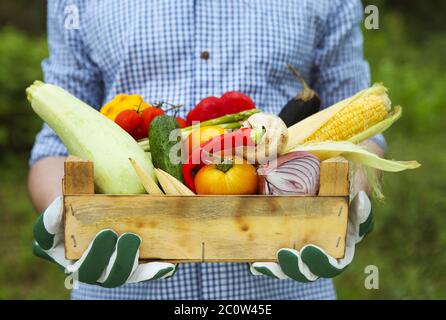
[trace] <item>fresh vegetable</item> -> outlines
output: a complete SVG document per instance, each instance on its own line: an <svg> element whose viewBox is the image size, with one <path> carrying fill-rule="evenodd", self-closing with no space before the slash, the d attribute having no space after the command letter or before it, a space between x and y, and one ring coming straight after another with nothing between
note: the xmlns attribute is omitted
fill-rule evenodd
<svg viewBox="0 0 446 320"><path fill-rule="evenodd" d="M220 127L226 130L231 130L238 129L242 127L242 123L241 121L237 121L235 122L225 123L218 125Z"/></svg>
<svg viewBox="0 0 446 320"><path fill-rule="evenodd" d="M180 195L180 193L175 187L169 179L164 175L163 176L162 170L155 168L155 174L165 194L170 195Z"/></svg>
<svg viewBox="0 0 446 320"><path fill-rule="evenodd" d="M182 170L184 182L188 188L195 192L195 185L193 175L196 170L205 164L208 164L214 162L216 158L234 156L236 148L241 146L248 147L254 147L261 139L264 133L263 129L242 128L238 130L218 136L216 136L200 147L194 149L183 166Z"/></svg>
<svg viewBox="0 0 446 320"><path fill-rule="evenodd" d="M286 146L288 138L288 130L284 122L280 118L275 115L261 112L262 113L257 113L251 116L243 123L243 127L248 128L256 129L264 133L261 138L255 146L255 147L245 146L237 149L237 154L241 155L251 163L264 163L272 159L276 159L279 154L282 154Z"/></svg>
<svg viewBox="0 0 446 320"><path fill-rule="evenodd" d="M264 165L259 166L257 170L259 177L259 193L266 195L300 195L313 196L317 195L319 189L320 173L320 160L313 155L307 152L291 152L281 156L274 161Z"/></svg>
<svg viewBox="0 0 446 320"><path fill-rule="evenodd" d="M201 127L210 126L218 126L224 129L236 129L240 128L242 124L241 121L245 120L254 114L261 111L258 109L253 109L241 112L236 114L228 115L213 119L202 122L198 125L190 126L181 129L182 137L185 140L191 132ZM143 139L139 141L140 144L146 151L149 150L149 144L147 139Z"/></svg>
<svg viewBox="0 0 446 320"><path fill-rule="evenodd" d="M194 130L187 138L185 142L186 144L186 150L188 150L190 155L192 152L192 150L200 146L204 143L208 141L212 138L216 136L219 136L225 133L225 130L220 126L209 126L205 127L201 127Z"/></svg>
<svg viewBox="0 0 446 320"><path fill-rule="evenodd" d="M367 173L368 185L373 195L378 199L384 198L381 189L380 181L374 171L369 168L392 172L398 172L410 169L415 169L420 167L420 164L416 161L397 161L384 159L368 151L363 147L347 141L337 142L329 142L323 142L309 143L301 145L294 149L296 151L304 151L312 153L322 161L334 157L341 156L353 162L355 168L364 167L366 173Z"/></svg>
<svg viewBox="0 0 446 320"><path fill-rule="evenodd" d="M229 130L238 129L242 126L242 122L232 122L230 123L224 123L217 126L221 128L222 129L227 129ZM138 143L143 150L147 152L148 151L150 151L150 146L148 138L144 139L142 139L138 141ZM186 127L188 128L182 128L181 131L181 135L183 140L187 140L191 133L190 127ZM200 126L196 126L198 127L194 127L194 130L198 130L199 127L200 129Z"/></svg>
<svg viewBox="0 0 446 320"><path fill-rule="evenodd" d="M242 146L253 146L257 145L262 138L264 133L264 129L254 128L249 128L245 127L238 130L220 135L213 138L203 145L202 150L207 153L218 153L223 150L233 150L237 147ZM230 155L233 156L232 152Z"/></svg>
<svg viewBox="0 0 446 320"><path fill-rule="evenodd" d="M211 96L203 99L187 114L187 121L188 125L193 125L193 122L201 122L230 114L239 113L251 109L255 109L255 105L250 97L242 93L234 91L224 93L221 98Z"/></svg>
<svg viewBox="0 0 446 320"><path fill-rule="evenodd" d="M114 122L119 113L125 110L137 110L141 111L141 112L147 108L151 107L151 105L147 104L140 95L118 94L110 101L103 106L99 111Z"/></svg>
<svg viewBox="0 0 446 320"><path fill-rule="evenodd" d="M160 175L166 178L167 179L163 179L164 184L168 183L175 188L180 195L195 195L195 194L176 178L164 171L160 169L155 169L158 173Z"/></svg>
<svg viewBox="0 0 446 320"><path fill-rule="evenodd" d="M192 125L194 121L195 122L202 122L206 120L217 118L223 115L223 106L222 102L219 98L211 96L212 97L207 97L201 100L193 109L188 112L186 119L188 125Z"/></svg>
<svg viewBox="0 0 446 320"><path fill-rule="evenodd" d="M193 191L195 191L193 176L194 171L202 164L211 162L213 160L208 156L212 153L218 157L225 157L237 155L242 155L251 163L263 163L278 156L282 151L286 145L288 136L286 127L282 120L276 116L265 113L257 113L250 116L244 123L244 128L212 138L209 142L204 144L201 148L195 148L190 155L183 167L183 175L185 184ZM224 154L220 153L224 150Z"/></svg>
<svg viewBox="0 0 446 320"><path fill-rule="evenodd" d="M410 169L415 169L420 167L420 164L416 161L397 161L380 158L380 157L360 146L346 141L336 142L329 141L325 142L318 142L301 145L293 149L292 151L304 151L312 153L322 161L334 157L341 156L351 161L365 165L379 170L391 172L398 172Z"/></svg>
<svg viewBox="0 0 446 320"><path fill-rule="evenodd" d="M318 94L309 87L305 80L296 69L292 66L288 64L288 67L301 83L304 89L296 96L291 99L282 109L279 114L279 117L283 120L287 127L289 127L310 116L318 112L321 106L321 102Z"/></svg>
<svg viewBox="0 0 446 320"><path fill-rule="evenodd" d="M245 195L256 194L258 184L258 180L255 167L240 159L239 164L230 163L212 164L202 167L195 176L195 183L197 194L202 195Z"/></svg>
<svg viewBox="0 0 446 320"><path fill-rule="evenodd" d="M172 131L178 129L178 124L175 117L164 115L155 117L151 123L149 133L150 149L154 166L165 171L173 176L178 180L183 181L182 174L182 166L181 161L171 161L171 153L179 142L180 141L174 141L170 136Z"/></svg>
<svg viewBox="0 0 446 320"><path fill-rule="evenodd" d="M131 165L128 159L131 158L138 162L145 172L155 179L152 163L149 158L139 146L135 140L115 123L91 107L59 87L41 82L37 81L26 89L27 97L33 109L57 134L72 155L94 162L95 170L95 183L98 191L102 193L115 194L132 194L145 193L145 189Z"/></svg>
<svg viewBox="0 0 446 320"><path fill-rule="evenodd" d="M141 148L143 150L146 152L150 152L150 144L148 138L144 139L142 139L138 141L138 144Z"/></svg>
<svg viewBox="0 0 446 320"><path fill-rule="evenodd" d="M132 165L136 173L140 179L145 189L148 194L164 194L160 188L158 186L154 179L146 172L142 168L136 161L131 158L129 158L130 162Z"/></svg>
<svg viewBox="0 0 446 320"><path fill-rule="evenodd" d="M402 116L402 106L395 106L393 110L390 112L388 117L374 125L352 137L347 140L353 143L359 143L368 139L374 136L379 133L383 132L386 130Z"/></svg>
<svg viewBox="0 0 446 320"><path fill-rule="evenodd" d="M116 123L124 130L135 138L134 133L140 124L141 120L137 110L128 109L120 112L117 116L115 120Z"/></svg>
<svg viewBox="0 0 446 320"><path fill-rule="evenodd" d="M115 120L116 123L127 132L136 140L139 140L147 137L151 121L152 121L154 117L165 114L161 108L155 107L150 107L145 109L141 112L138 108L137 110L129 109L121 111L117 116Z"/></svg>
<svg viewBox="0 0 446 320"><path fill-rule="evenodd" d="M248 96L240 92L235 91L231 91L223 94L220 99L223 105L223 114L220 115L237 113L246 110L255 109L255 105L252 99Z"/></svg>
<svg viewBox="0 0 446 320"><path fill-rule="evenodd" d="M328 141L326 140L337 141L349 140L374 126L387 118L390 114L391 108L391 103L387 94L387 90L382 84L376 84L370 88L361 91L355 95L338 103L311 116L288 128L290 137L286 151L290 150L305 142ZM369 131L368 134L376 134L381 131L377 130L376 132ZM378 126L375 129L383 129Z"/></svg>
<svg viewBox="0 0 446 320"><path fill-rule="evenodd" d="M216 118L201 122L201 123L186 127L182 130L185 132L189 131L190 132L196 129L196 128L214 125L224 126L225 124L228 125L232 123L235 124L239 121L243 121L250 117L252 115L261 111L258 109L251 109L249 110L243 111L239 113L232 114L226 115Z"/></svg>
<svg viewBox="0 0 446 320"><path fill-rule="evenodd" d="M148 108L143 111L142 111L140 115L141 119L140 131L138 139L144 138L148 137L148 133L150 128L150 125L154 118L158 116L164 115L166 113L159 107L150 107L152 108Z"/></svg>
<svg viewBox="0 0 446 320"><path fill-rule="evenodd" d="M187 127L187 122L184 118L180 117L177 116L176 118L179 128L183 128Z"/></svg>

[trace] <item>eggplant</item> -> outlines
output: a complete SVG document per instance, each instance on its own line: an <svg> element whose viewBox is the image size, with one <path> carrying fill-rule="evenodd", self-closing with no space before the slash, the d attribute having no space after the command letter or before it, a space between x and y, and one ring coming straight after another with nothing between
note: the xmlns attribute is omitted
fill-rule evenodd
<svg viewBox="0 0 446 320"><path fill-rule="evenodd" d="M317 93L309 87L305 80L298 71L298 70L291 65L288 64L287 66L290 70L297 78L301 83L303 87L303 90L290 100L288 102L280 111L279 116L285 123L289 127L310 116L318 112L320 108L321 102L319 97Z"/></svg>

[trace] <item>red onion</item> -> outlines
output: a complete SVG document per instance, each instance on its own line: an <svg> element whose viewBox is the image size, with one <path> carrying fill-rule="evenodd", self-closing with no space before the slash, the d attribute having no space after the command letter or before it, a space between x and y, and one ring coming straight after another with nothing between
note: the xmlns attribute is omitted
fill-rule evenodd
<svg viewBox="0 0 446 320"><path fill-rule="evenodd" d="M319 188L320 172L320 160L315 156L309 153L297 151L288 153L280 157L273 162L270 162L265 165L259 166L258 170L259 178L259 186L260 194L271 195L302 195L313 196L317 194Z"/></svg>

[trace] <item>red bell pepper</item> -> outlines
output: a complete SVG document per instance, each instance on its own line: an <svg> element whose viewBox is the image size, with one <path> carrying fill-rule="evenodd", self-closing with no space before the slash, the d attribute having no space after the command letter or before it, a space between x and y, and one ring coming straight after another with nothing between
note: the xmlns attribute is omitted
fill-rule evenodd
<svg viewBox="0 0 446 320"><path fill-rule="evenodd" d="M260 140L264 132L262 129L244 128L215 137L210 140L199 147L195 148L189 156L188 160L183 165L182 169L184 184L194 192L195 192L194 174L196 170L207 164L213 163L214 158L210 155L225 150L230 150L232 151L231 155L233 156L235 152L235 148L243 146L256 146Z"/></svg>
<svg viewBox="0 0 446 320"><path fill-rule="evenodd" d="M220 98L211 96L203 99L187 114L187 124L192 126L192 122L197 121L201 122L230 114L238 113L246 110L255 109L255 105L250 97L242 93L234 91L224 93Z"/></svg>

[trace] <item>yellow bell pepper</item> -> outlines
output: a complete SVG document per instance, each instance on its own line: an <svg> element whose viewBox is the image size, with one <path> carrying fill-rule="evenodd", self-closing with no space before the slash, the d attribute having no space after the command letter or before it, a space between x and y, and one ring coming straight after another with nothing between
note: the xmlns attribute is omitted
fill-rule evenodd
<svg viewBox="0 0 446 320"><path fill-rule="evenodd" d="M125 94L118 94L110 101L105 104L100 110L102 114L114 121L117 116L121 111L130 109L142 111L147 108L151 107L151 105L147 104L140 95L135 94L131 95Z"/></svg>

